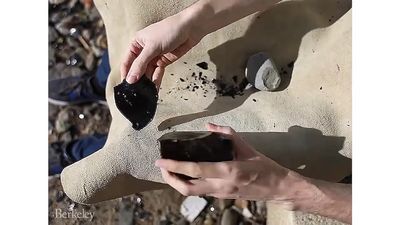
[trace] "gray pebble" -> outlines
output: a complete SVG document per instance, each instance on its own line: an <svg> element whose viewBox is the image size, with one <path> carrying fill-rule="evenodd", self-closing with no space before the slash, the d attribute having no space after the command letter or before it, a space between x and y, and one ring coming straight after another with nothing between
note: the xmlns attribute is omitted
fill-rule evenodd
<svg viewBox="0 0 400 225"><path fill-rule="evenodd" d="M281 82L281 78L279 73L272 59L265 53L261 52L254 55L250 56L247 62L246 73L246 77L250 84L259 90L263 90L272 91L276 90Z"/></svg>
<svg viewBox="0 0 400 225"><path fill-rule="evenodd" d="M63 63L56 63L58 64L54 64L56 65L52 67L51 68L49 71L49 80L57 79L61 78L61 73L66 67L67 66Z"/></svg>
<svg viewBox="0 0 400 225"><path fill-rule="evenodd" d="M69 124L70 117L69 113L66 109L59 111L57 118L55 122L55 128L58 133L62 133L68 130L71 126L70 122Z"/></svg>
<svg viewBox="0 0 400 225"><path fill-rule="evenodd" d="M56 53L55 49L50 47L48 49L48 54L49 66L51 66L55 65L56 61L55 53Z"/></svg>
<svg viewBox="0 0 400 225"><path fill-rule="evenodd" d="M71 132L66 132L62 134L60 138L60 140L66 142L64 143L68 143L72 141L72 137Z"/></svg>
<svg viewBox="0 0 400 225"><path fill-rule="evenodd" d="M58 36L59 36L57 32L54 28L49 26L48 35L49 42L53 42L53 41L57 40Z"/></svg>

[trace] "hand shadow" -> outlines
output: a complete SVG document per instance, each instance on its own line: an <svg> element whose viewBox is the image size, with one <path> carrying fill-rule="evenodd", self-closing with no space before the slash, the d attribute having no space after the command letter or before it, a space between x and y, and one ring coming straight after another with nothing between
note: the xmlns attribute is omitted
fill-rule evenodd
<svg viewBox="0 0 400 225"><path fill-rule="evenodd" d="M343 148L345 137L329 136L324 136L320 130L312 128L306 128L299 126L293 126L288 129L288 132L238 132L242 137L257 150L286 168L292 169L299 173L308 177L336 182L340 181L344 177L351 174L352 160L341 155L339 151Z"/></svg>
<svg viewBox="0 0 400 225"><path fill-rule="evenodd" d="M281 75L282 79L278 92L284 90L289 86L292 75L292 71L294 62L297 58L299 49L303 36L314 29L326 27L332 24L348 11L351 7L351 1L347 0L338 1L336 0L305 0L301 1L289 1L278 4L264 12L259 13L244 35L243 37L228 41L208 51L211 60L216 66L216 80L222 80L228 84L236 85L245 79L245 69L248 57L259 52L266 52L274 61ZM212 103L203 111L190 114L173 117L166 120L161 123L157 128L161 131L173 126L189 122L198 118L217 115L221 113L226 112L238 107L253 93L257 91L255 88L249 90L245 90L243 95L233 98L230 96L224 96L216 97ZM234 80L240 81L236 84Z"/></svg>

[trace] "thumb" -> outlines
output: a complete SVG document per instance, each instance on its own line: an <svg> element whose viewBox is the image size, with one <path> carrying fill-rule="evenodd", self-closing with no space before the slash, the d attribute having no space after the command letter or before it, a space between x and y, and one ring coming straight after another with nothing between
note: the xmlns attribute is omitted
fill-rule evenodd
<svg viewBox="0 0 400 225"><path fill-rule="evenodd" d="M133 62L129 71L126 79L128 83L133 83L139 80L145 73L147 69L147 67L149 63L157 54L156 50L153 46L149 45L146 45L135 60Z"/></svg>

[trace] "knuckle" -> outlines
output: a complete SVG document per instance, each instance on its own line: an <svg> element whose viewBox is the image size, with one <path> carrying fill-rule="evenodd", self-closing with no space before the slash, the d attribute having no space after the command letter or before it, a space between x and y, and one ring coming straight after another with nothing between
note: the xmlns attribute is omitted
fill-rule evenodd
<svg viewBox="0 0 400 225"><path fill-rule="evenodd" d="M227 186L225 182L217 182L213 184L213 188L216 190L221 191L223 192Z"/></svg>
<svg viewBox="0 0 400 225"><path fill-rule="evenodd" d="M221 166L221 170L224 171L222 172L228 175L231 175L234 169L232 165L227 163L221 163L220 168Z"/></svg>
<svg viewBox="0 0 400 225"><path fill-rule="evenodd" d="M248 179L249 181L249 177L247 173L245 172L244 172L238 168L235 167L232 171L231 176L233 181L238 183L242 183L247 181Z"/></svg>
<svg viewBox="0 0 400 225"><path fill-rule="evenodd" d="M241 171L237 171L235 175L235 180L238 182L242 183L246 183L249 179L247 174Z"/></svg>
<svg viewBox="0 0 400 225"><path fill-rule="evenodd" d="M172 64L173 60L174 59L169 59L167 56L163 55L160 60L161 62L164 66Z"/></svg>
<svg viewBox="0 0 400 225"><path fill-rule="evenodd" d="M135 49L135 45L134 42L129 43L129 46L128 47L130 52L134 53Z"/></svg>

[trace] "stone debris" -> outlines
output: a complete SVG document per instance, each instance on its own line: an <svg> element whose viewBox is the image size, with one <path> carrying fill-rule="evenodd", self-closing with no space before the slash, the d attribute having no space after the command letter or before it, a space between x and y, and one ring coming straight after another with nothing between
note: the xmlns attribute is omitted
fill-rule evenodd
<svg viewBox="0 0 400 225"><path fill-rule="evenodd" d="M204 70L208 70L208 63L206 62L201 62L195 65L197 65L197 66Z"/></svg>
<svg viewBox="0 0 400 225"><path fill-rule="evenodd" d="M70 120L70 113L68 110L64 109L65 110L62 110L58 113L57 118L55 124L55 128L58 133L62 133L66 131L71 127Z"/></svg>
<svg viewBox="0 0 400 225"><path fill-rule="evenodd" d="M243 78L239 83L239 78L234 75L231 81L226 81L222 79L211 79L200 71L201 72L191 72L191 75L185 78L180 78L176 81L177 85L175 87L171 87L167 93L168 94L178 94L178 91L184 90L188 91L193 92L200 96L205 97L209 96L210 92L217 97L225 96L229 96L233 98L238 95L242 95L248 83L246 78ZM184 100L189 100L189 98L181 95L180 98ZM179 94L183 94L180 91Z"/></svg>

